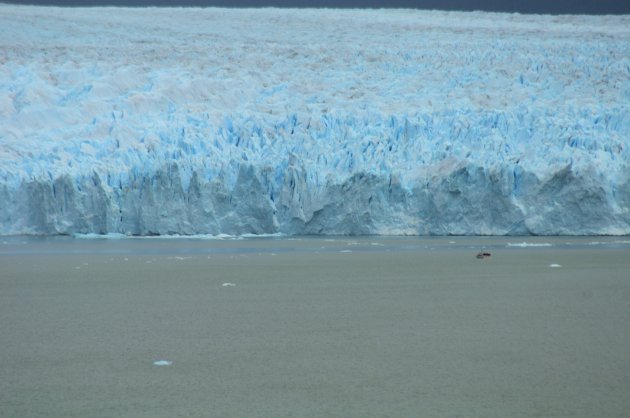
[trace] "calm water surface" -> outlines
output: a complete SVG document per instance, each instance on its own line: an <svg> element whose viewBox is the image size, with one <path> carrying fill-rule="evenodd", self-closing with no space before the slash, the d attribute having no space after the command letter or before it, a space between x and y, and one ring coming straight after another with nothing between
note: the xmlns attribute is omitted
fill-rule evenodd
<svg viewBox="0 0 630 418"><path fill-rule="evenodd" d="M630 239L606 237L415 238L185 239L101 239L0 237L0 417L383 417L630 416ZM474 255L481 250L492 252L490 259L478 260Z"/></svg>

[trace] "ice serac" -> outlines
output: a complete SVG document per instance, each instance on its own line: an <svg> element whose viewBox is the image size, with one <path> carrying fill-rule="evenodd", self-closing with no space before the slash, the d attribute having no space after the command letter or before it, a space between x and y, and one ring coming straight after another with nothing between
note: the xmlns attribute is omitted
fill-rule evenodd
<svg viewBox="0 0 630 418"><path fill-rule="evenodd" d="M630 234L630 16L535 16L395 10L183 9L49 8L0 5L0 234L120 233L130 235L195 234Z"/></svg>

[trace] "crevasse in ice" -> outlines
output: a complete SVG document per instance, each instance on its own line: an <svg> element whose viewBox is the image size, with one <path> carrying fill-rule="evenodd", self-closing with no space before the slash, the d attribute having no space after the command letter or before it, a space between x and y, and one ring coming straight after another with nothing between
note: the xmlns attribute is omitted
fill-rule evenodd
<svg viewBox="0 0 630 418"><path fill-rule="evenodd" d="M186 234L630 234L630 16L535 16L395 10L189 9L48 8L0 5L0 234L120 233L129 235Z"/></svg>

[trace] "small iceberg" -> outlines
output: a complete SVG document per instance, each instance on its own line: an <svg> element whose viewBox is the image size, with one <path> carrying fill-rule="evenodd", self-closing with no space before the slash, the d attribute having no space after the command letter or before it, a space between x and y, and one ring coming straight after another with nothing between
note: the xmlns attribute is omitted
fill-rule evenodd
<svg viewBox="0 0 630 418"><path fill-rule="evenodd" d="M172 361L164 360L157 360L156 362L155 360L153 364L157 366L168 366L172 365Z"/></svg>
<svg viewBox="0 0 630 418"><path fill-rule="evenodd" d="M224 283L221 285L224 287L232 287L236 286L236 284L228 282Z"/></svg>
<svg viewBox="0 0 630 418"><path fill-rule="evenodd" d="M554 263L553 263L548 266L551 268L558 268L562 267L562 265Z"/></svg>
<svg viewBox="0 0 630 418"><path fill-rule="evenodd" d="M550 243L538 243L526 242L522 242L520 243L507 243L507 247L519 247L523 248L530 247L549 247L553 245Z"/></svg>

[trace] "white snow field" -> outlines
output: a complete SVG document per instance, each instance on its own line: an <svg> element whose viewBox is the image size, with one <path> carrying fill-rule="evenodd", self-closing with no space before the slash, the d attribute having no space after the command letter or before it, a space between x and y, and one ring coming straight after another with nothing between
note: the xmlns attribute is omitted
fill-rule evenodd
<svg viewBox="0 0 630 418"><path fill-rule="evenodd" d="M630 16L537 16L397 10L105 8L58 8L0 5L0 234L113 234L136 235L175 234L515 234L630 234Z"/></svg>

